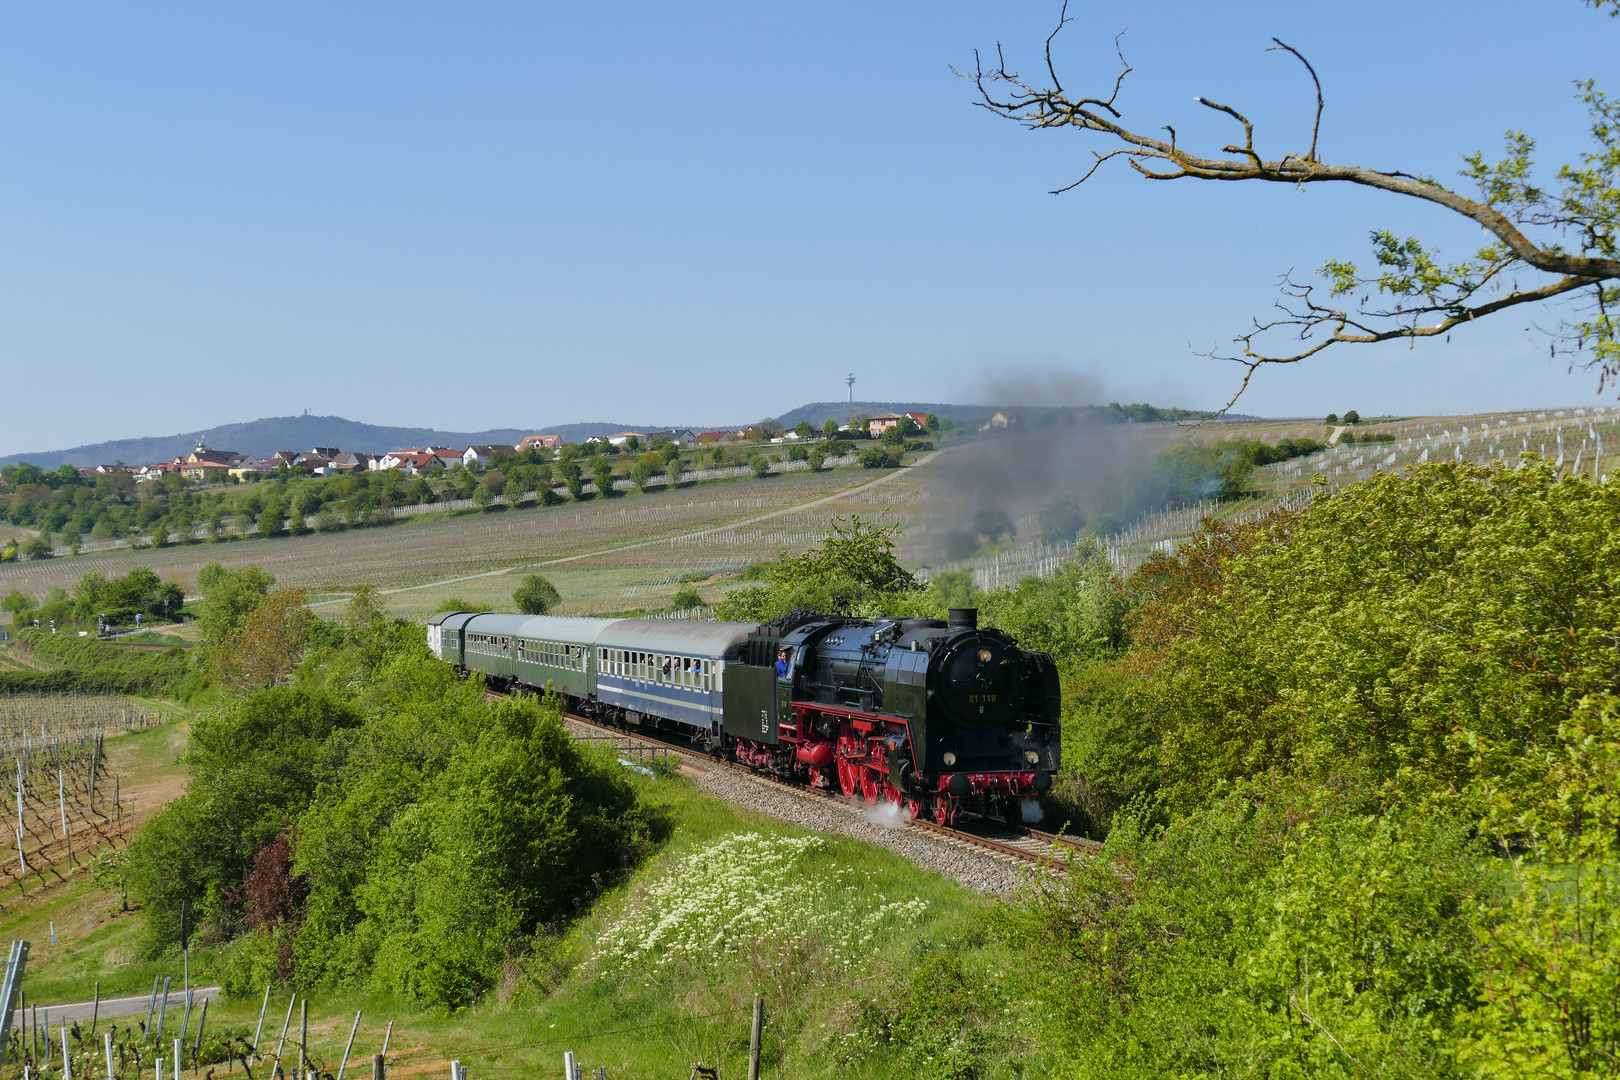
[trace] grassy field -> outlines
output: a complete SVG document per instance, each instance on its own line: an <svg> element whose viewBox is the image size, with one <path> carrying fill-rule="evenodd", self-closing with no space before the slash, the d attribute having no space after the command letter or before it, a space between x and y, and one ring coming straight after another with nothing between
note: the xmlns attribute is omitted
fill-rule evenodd
<svg viewBox="0 0 1620 1080"><path fill-rule="evenodd" d="M918 1065L925 1048L874 1044L868 1003L906 995L910 970L935 953L975 971L1010 971L1012 962L984 931L992 902L885 851L854 840L805 832L712 799L681 778L636 778L637 784L677 822L672 839L634 879L612 890L569 933L540 954L514 962L511 979L481 1005L449 1015L428 1013L396 1000L353 994L316 995L310 1002L310 1052L317 1068L334 1073L357 1009L364 1011L354 1053L362 1063L380 1049L384 1025L391 1021L390 1074L440 1077L451 1059L462 1060L473 1078L543 1075L557 1070L564 1050L575 1050L590 1076L602 1065L613 1078L686 1077L694 1062L721 1066L723 1076L743 1075L752 996L766 998L765 1076L779 1077L936 1075ZM180 979L179 957L137 962L139 916L120 911L117 896L91 888L82 876L22 910L5 912L0 929L35 943L24 989L40 1004L88 999L99 980L102 996L149 992L155 975ZM732 851L763 906L785 910L788 922L751 934L734 928L729 953L712 947L682 948L681 941L708 940L712 925L683 926L671 913L696 895L710 909L720 900L704 885L719 852ZM1039 1068L1039 1050L997 1013L1016 1004L1010 980L1007 1001L974 1004L990 1078ZM119 740L121 751L172 786L179 724ZM252 1035L262 999L262 987L245 999L210 1006L209 1030L233 1027ZM224 959L221 950L197 947L191 958L194 985L213 981ZM670 947L635 956L635 945L654 922L663 928ZM288 990L274 990L266 1026L274 1035L288 1005ZM59 944L49 946L49 921L55 920Z"/></svg>

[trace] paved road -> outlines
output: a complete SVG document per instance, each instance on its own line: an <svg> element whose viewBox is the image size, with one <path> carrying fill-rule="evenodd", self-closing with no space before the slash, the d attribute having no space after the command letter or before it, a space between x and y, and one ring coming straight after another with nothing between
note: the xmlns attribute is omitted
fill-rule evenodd
<svg viewBox="0 0 1620 1080"><path fill-rule="evenodd" d="M98 1016L103 1019L139 1016L143 1021L152 995L148 993L136 996L105 998L100 1001ZM53 1026L63 1019L89 1021L95 1006L94 1001L87 1001L61 1004L47 1004L28 1001L28 1007L31 1015L37 1007L39 1019L42 1023L47 1011ZM193 987L194 1007L200 1007L203 1001L216 999L220 992L219 986ZM184 999L180 989L171 987L169 998L170 1022L176 1022L175 1011L184 1009ZM16 1030L21 1017L13 1013L13 1030Z"/></svg>

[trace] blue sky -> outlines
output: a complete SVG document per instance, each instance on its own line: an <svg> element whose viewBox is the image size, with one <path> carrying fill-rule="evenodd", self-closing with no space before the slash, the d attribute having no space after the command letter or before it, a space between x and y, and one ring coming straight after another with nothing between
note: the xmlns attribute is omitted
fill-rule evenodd
<svg viewBox="0 0 1620 1080"><path fill-rule="evenodd" d="M1029 133L972 107L971 87L948 70L1002 39L1015 63L1033 72L1057 3L575 4L0 4L0 454L301 412L460 430L592 420L701 424L744 421L842 394L845 368L856 369L858 398L962 401L1062 394L1207 407L1231 393L1236 372L1188 350L1222 345L1271 303L1278 274L1364 251L1370 228L1416 232L1461 256L1479 237L1437 210L1365 191L1151 183L1111 168L1068 196L1046 195L1085 167L1086 141L1071 132ZM1191 100L1200 93L1249 112L1267 155L1304 148L1312 99L1298 65L1264 49L1274 34L1310 56L1327 88L1323 157L1451 178L1465 152L1498 149L1503 128L1522 127L1539 137L1545 176L1583 144L1584 117L1570 81L1613 76L1620 24L1572 1L1220 5L1179 1L1078 7L1057 53L1071 87L1111 80L1114 32L1136 69L1122 98L1128 120L1215 150L1234 132ZM1514 314L1437 344L1354 351L1261 376L1241 410L1268 415L1452 411L1591 401L1596 379L1550 359L1529 318Z"/></svg>

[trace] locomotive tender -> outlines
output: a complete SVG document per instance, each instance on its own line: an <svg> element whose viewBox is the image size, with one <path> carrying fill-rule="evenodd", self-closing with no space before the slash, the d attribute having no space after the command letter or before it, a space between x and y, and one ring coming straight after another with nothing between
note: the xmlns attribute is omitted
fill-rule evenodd
<svg viewBox="0 0 1620 1080"><path fill-rule="evenodd" d="M603 722L684 732L707 751L758 769L867 800L897 803L916 815L949 825L965 807L1017 822L1025 800L1047 790L1060 762L1058 677L1050 655L1021 650L1008 634L978 627L975 609L952 609L949 621L920 618L852 619L799 610L763 624L699 621L623 620L451 612L435 615L426 626L430 651L463 672L480 671L491 685L532 690L554 687L569 711Z"/></svg>

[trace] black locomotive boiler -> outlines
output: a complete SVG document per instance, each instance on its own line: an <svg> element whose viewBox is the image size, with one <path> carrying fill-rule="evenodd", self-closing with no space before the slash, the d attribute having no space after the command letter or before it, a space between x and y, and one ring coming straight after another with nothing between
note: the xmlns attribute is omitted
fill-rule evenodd
<svg viewBox="0 0 1620 1080"><path fill-rule="evenodd" d="M1060 762L1060 689L1055 665L1050 655L1023 650L1003 631L978 627L975 609L952 609L948 621L920 618L847 619L798 610L759 626L726 665L723 716L726 749L739 762L867 799L901 804L914 815L949 825L964 808L1019 821L1024 800L1048 789Z"/></svg>

